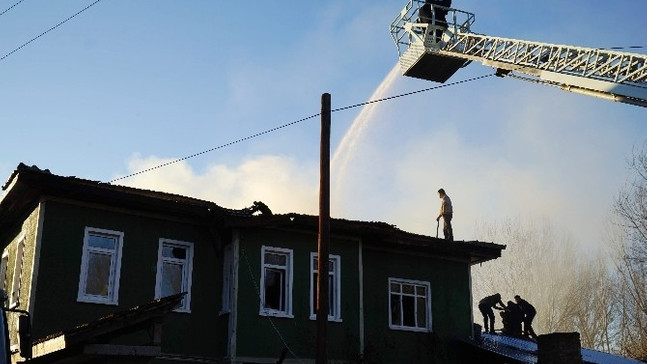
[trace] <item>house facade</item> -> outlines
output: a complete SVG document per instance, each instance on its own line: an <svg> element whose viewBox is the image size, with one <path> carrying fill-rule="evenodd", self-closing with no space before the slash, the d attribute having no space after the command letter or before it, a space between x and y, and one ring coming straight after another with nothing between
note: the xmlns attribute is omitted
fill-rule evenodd
<svg viewBox="0 0 647 364"><path fill-rule="evenodd" d="M21 164L3 187L0 203L0 246L3 250L0 283L8 295L6 305L30 312L33 338L40 349L34 351L35 360L54 362L61 360L54 345L48 350L48 340L65 332L129 310L172 295L185 293L173 311L164 314L159 352L145 359L150 362L242 363L311 362L315 356L316 337L315 308L318 217L298 214L273 215L266 207L237 210L225 209L212 202L177 195L113 185L64 176ZM504 246L473 241L449 243L435 238L409 233L384 223L332 219L328 279L329 293L328 359L342 362L394 363L417 362L451 362L456 356L452 341L472 336L470 266L499 257ZM110 336L109 344L148 345L151 340L144 331L131 330L120 336L121 328ZM118 362L128 356L114 352L108 362ZM96 360L106 353L86 354L83 360ZM108 339L99 335L92 338L95 342ZM8 317L13 332L15 319ZM11 332L12 344L18 338Z"/></svg>

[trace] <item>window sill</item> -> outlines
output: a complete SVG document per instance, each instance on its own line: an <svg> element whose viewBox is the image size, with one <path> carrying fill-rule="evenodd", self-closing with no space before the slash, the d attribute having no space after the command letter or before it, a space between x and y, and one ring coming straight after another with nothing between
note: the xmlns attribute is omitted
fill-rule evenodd
<svg viewBox="0 0 647 364"><path fill-rule="evenodd" d="M260 311L259 314L261 316L266 316L282 318L290 318L290 319L294 318L294 315L286 313L287 312L267 311Z"/></svg>
<svg viewBox="0 0 647 364"><path fill-rule="evenodd" d="M100 299L85 297L78 297L76 302L83 303L99 304L116 306L118 305L118 301L100 300Z"/></svg>
<svg viewBox="0 0 647 364"><path fill-rule="evenodd" d="M336 317L328 316L328 322L331 322L342 323L344 319ZM316 315L310 315L309 319L312 320L316 320Z"/></svg>
<svg viewBox="0 0 647 364"><path fill-rule="evenodd" d="M191 310L189 309L177 309L170 312L176 313L183 314L190 314L191 312Z"/></svg>
<svg viewBox="0 0 647 364"><path fill-rule="evenodd" d="M389 329L396 331L418 332L423 333L430 333L433 331L429 328L419 328L411 327L395 326L391 326L390 324Z"/></svg>

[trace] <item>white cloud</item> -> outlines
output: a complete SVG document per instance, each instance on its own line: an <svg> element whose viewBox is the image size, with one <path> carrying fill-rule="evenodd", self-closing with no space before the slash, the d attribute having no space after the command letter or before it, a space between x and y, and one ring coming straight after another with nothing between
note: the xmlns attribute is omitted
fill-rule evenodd
<svg viewBox="0 0 647 364"><path fill-rule="evenodd" d="M318 194L316 188L318 179L316 168L310 165L301 165L292 157L264 155L248 158L236 166L217 164L210 165L203 171L195 171L185 160L150 172L139 174L124 180L127 186L169 192L212 201L225 208L241 208L251 206L254 201L261 201L268 205L274 213L296 212L313 213L317 212ZM172 158L162 158L154 156L142 157L134 154L128 162L128 173L134 173L172 161Z"/></svg>

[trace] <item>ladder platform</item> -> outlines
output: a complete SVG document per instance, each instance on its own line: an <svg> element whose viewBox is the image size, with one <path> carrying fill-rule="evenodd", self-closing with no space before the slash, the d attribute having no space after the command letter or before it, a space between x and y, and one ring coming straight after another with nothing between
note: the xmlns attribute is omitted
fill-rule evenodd
<svg viewBox="0 0 647 364"><path fill-rule="evenodd" d="M455 73L466 64L466 60L460 58L443 55L436 53L431 53L425 52L414 62L405 64L404 62L401 63L401 67L404 75L407 76L443 83L446 81Z"/></svg>

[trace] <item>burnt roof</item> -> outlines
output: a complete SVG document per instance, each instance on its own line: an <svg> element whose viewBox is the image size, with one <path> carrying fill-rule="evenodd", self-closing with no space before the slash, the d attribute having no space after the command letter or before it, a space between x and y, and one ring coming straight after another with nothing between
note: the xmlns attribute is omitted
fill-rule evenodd
<svg viewBox="0 0 647 364"><path fill-rule="evenodd" d="M122 186L70 176L66 177L53 174L48 170L44 170L34 166L27 166L21 163L13 173L2 188L3 192L0 198L0 233L4 233L6 229L18 219L24 218L24 214L30 212L39 202L43 196L53 197L115 206L156 213L164 213L199 221L209 221L215 217L228 214L230 210L223 208L212 202L175 194Z"/></svg>
<svg viewBox="0 0 647 364"><path fill-rule="evenodd" d="M72 328L61 331L35 340L33 344L39 344L65 335L68 344L85 341L126 328L135 326L141 322L159 317L172 310L178 307L186 293L180 293L147 302L129 309L112 313L90 322L84 323Z"/></svg>
<svg viewBox="0 0 647 364"><path fill-rule="evenodd" d="M428 236L404 231L393 225L382 222L349 220L337 218L331 218L330 223L330 232L335 235L361 238L365 247L386 249L395 248L412 252L428 253L449 258L456 258L467 261L471 264L476 264L500 257L505 245L476 241L457 241L449 242L443 239ZM266 215L239 217L231 217L226 220L225 226L233 228L259 228L275 230L296 231L302 231L314 233L318 232L319 216L290 213L292 214Z"/></svg>
<svg viewBox="0 0 647 364"><path fill-rule="evenodd" d="M114 206L141 211L166 214L191 220L198 224L206 225L215 223L224 228L259 228L281 230L303 230L313 233L318 232L318 216L299 214L287 214L273 215L265 205L260 202L255 202L253 207L239 210L227 209L212 202L180 195L117 185L78 178L74 176L65 177L52 174L49 170L25 165L21 163L3 187L3 193L0 197L0 234L4 234L14 224L21 219L35 207L43 196L48 196ZM413 252L426 252L460 259L475 264L500 257L505 246L496 244L476 241L458 241L450 243L444 240L404 231L393 225L382 222L349 220L336 218L330 221L331 233L361 238L369 247L394 248L405 248ZM258 211L262 211L261 215L253 215Z"/></svg>
<svg viewBox="0 0 647 364"><path fill-rule="evenodd" d="M150 331L151 326L158 322L161 317L179 306L185 293L179 293L142 304L123 311L116 312L100 318L35 340L33 344L34 357L32 362L83 362L79 360L71 359L84 353L83 346L94 343L108 343L115 338L128 333L144 329ZM160 343L154 343L158 348Z"/></svg>

